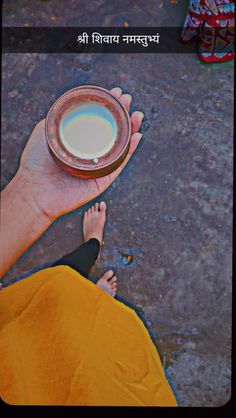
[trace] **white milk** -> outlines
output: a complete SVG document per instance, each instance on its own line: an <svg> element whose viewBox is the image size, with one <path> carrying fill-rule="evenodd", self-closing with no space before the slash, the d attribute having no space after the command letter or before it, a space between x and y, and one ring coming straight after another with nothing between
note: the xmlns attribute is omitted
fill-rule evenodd
<svg viewBox="0 0 236 418"><path fill-rule="evenodd" d="M84 102L81 103L64 114L60 123L59 131L61 140L65 148L72 154L83 159L96 159L102 156L111 150L115 142L117 134L117 124L111 112L105 107L99 104Z"/></svg>

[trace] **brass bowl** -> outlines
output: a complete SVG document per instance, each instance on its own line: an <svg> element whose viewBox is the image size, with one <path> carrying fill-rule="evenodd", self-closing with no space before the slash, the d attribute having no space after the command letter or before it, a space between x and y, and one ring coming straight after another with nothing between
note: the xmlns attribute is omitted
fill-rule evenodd
<svg viewBox="0 0 236 418"><path fill-rule="evenodd" d="M109 91L103 88L96 86L87 85L74 88L65 93L60 97L56 101L52 106L47 114L45 127L46 131L46 137L49 149L53 157L60 167L72 175L86 179L92 179L105 176L116 170L123 162L129 150L131 133L131 124L129 115L127 110L121 101L117 98ZM78 106L82 102L103 105L113 116L116 122L117 128L117 133L115 141L111 149L99 158L89 159L84 159L74 155L63 145L60 135L60 124L65 113Z"/></svg>

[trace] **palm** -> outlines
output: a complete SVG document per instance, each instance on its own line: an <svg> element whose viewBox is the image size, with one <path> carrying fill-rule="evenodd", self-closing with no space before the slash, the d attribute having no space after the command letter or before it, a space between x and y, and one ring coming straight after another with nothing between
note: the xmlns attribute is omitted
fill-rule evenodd
<svg viewBox="0 0 236 418"><path fill-rule="evenodd" d="M132 130L131 145L129 154L123 164L114 173L98 179L85 180L73 177L64 171L55 163L50 154L47 145L44 132L45 120L37 124L22 155L20 169L23 172L27 182L31 184L34 194L38 204L42 209L52 219L83 205L96 197L109 187L110 185L119 174L127 163L137 146L141 136L138 132L143 116L140 112L134 112L131 116ZM120 88L116 88L111 91L121 99L129 111L131 96L127 95L122 95Z"/></svg>

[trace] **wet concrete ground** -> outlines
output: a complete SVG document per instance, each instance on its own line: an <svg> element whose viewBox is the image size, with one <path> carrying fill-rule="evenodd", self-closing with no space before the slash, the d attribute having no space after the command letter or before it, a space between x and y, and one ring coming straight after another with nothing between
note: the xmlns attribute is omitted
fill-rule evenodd
<svg viewBox="0 0 236 418"><path fill-rule="evenodd" d="M115 268L119 281L119 294L140 306L156 334L161 355L182 406L219 406L225 404L230 397L231 351L231 283L232 166L233 82L233 63L206 65L199 61L197 55L161 54L109 54L105 55L93 54L4 54L3 59L3 84L2 167L2 188L6 186L16 171L22 151L35 123L45 116L50 106L61 93L79 84L96 84L108 88L118 86L133 95L133 109L141 110L146 114L142 128L143 139L134 157L120 177L101 197L108 204L108 217L102 256L92 276L99 276L110 267ZM180 1L175 4L160 1L110 2L102 0L90 2L68 0L66 9L63 1L36 1L37 7L30 0L4 1L4 25L20 25L122 26L126 21L131 26L166 26L181 25L185 12L186 2ZM82 240L82 218L85 207L55 222L47 232L12 268L4 278L5 285L14 277L55 260L76 247ZM133 262L127 266L121 256L124 252L133 256Z"/></svg>

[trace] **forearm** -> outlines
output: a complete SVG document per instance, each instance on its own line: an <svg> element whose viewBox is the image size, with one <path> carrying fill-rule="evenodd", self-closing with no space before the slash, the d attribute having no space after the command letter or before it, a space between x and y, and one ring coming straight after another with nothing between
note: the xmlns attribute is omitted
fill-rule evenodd
<svg viewBox="0 0 236 418"><path fill-rule="evenodd" d="M18 173L16 175L6 188L5 188L1 194L1 223L0 246L0 276L2 276L11 266L36 240L50 225L50 221L37 205L36 201L34 200L32 191L29 186Z"/></svg>

